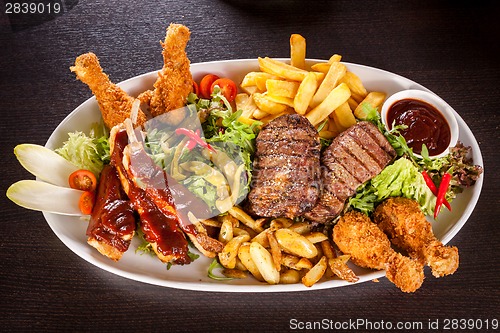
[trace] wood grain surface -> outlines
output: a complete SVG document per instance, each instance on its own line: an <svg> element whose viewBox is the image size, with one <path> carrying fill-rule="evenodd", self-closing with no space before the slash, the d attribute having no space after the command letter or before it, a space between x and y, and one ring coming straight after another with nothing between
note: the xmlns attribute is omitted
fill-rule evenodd
<svg viewBox="0 0 500 333"><path fill-rule="evenodd" d="M0 65L1 155L0 202L2 217L0 223L0 331L46 331L239 332L281 332L293 330L291 319L306 322L329 320L336 322L363 319L375 322L421 321L427 329L429 321L440 320L441 330L445 319L500 319L499 216L499 150L500 43L499 6L497 1L318 1L198 0L148 2L111 0L107 1L76 1L64 14L43 22L16 20L18 26L13 26L3 3L0 24ZM468 222L451 242L460 250L460 267L453 276L434 279L427 268L424 285L415 294L404 294L385 279L342 288L296 293L233 294L186 291L160 287L129 280L104 271L86 262L65 247L48 226L41 213L22 209L8 200L4 194L8 186L18 180L31 177L18 163L13 153L14 145L21 143L44 144L56 126L76 107L91 96L91 92L68 71L76 56L87 51L95 51L112 80L116 82L160 68L162 63L160 42L170 22L186 24L192 32L188 53L192 63L223 59L289 56L289 34L300 33L307 39L309 58L327 59L334 53L342 54L345 61L376 67L405 76L427 87L445 99L468 124L480 145L485 167L485 181L480 199Z"/></svg>

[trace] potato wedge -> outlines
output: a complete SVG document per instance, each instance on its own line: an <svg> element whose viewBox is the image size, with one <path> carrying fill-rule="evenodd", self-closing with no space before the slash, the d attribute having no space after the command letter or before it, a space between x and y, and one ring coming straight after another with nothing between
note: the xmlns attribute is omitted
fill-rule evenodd
<svg viewBox="0 0 500 333"><path fill-rule="evenodd" d="M241 244L250 240L250 236L246 235L242 235L233 238L225 245L222 251L218 254L221 265L227 268L231 269L235 268L236 264L236 256L237 258L239 248Z"/></svg>
<svg viewBox="0 0 500 333"><path fill-rule="evenodd" d="M279 272L281 269L281 255L282 255L280 246L275 237L274 233L268 230L267 235L267 236L270 246L271 253L275 267Z"/></svg>
<svg viewBox="0 0 500 333"><path fill-rule="evenodd" d="M309 240L313 244L322 242L326 240L328 240L328 238L325 234L321 232L316 231L304 235L305 238Z"/></svg>
<svg viewBox="0 0 500 333"><path fill-rule="evenodd" d="M281 218L276 218L271 221L269 229L272 231L275 231L282 228L286 228L290 227L294 222L291 219L283 217L279 217Z"/></svg>
<svg viewBox="0 0 500 333"><path fill-rule="evenodd" d="M272 256L263 246L256 242L252 242L250 245L250 255L252 259L265 281L270 284L275 284L279 283L280 275L277 269L275 268Z"/></svg>
<svg viewBox="0 0 500 333"><path fill-rule="evenodd" d="M221 273L225 276L229 278L238 279L243 279L247 277L247 273L244 271L237 269L230 269L224 268L226 269L222 269Z"/></svg>
<svg viewBox="0 0 500 333"><path fill-rule="evenodd" d="M279 229L274 232L277 241L283 250L288 253L301 257L308 258L314 258L317 254L317 250L313 243L311 242L305 237L289 229Z"/></svg>
<svg viewBox="0 0 500 333"><path fill-rule="evenodd" d="M236 95L235 101L236 105L236 110L242 110L242 112L241 117L248 118L250 118L255 111L259 109L258 108L253 100L252 96L248 94L244 93L241 93Z"/></svg>
<svg viewBox="0 0 500 333"><path fill-rule="evenodd" d="M300 282L301 279L300 274L298 270L291 269L287 269L280 273L280 284L294 284Z"/></svg>
<svg viewBox="0 0 500 333"><path fill-rule="evenodd" d="M352 109L350 110L354 110L358 107L359 103L356 100L351 97L350 97L347 102L348 102L349 106Z"/></svg>
<svg viewBox="0 0 500 333"><path fill-rule="evenodd" d="M256 85L252 85L254 86L242 87L240 88L246 93L250 95L251 95L257 92L262 92L264 91L260 91Z"/></svg>
<svg viewBox="0 0 500 333"><path fill-rule="evenodd" d="M253 261L250 254L250 243L246 242L239 247L238 252L238 257L240 261L246 268L256 279L260 281L264 281L264 280L258 268Z"/></svg>
<svg viewBox="0 0 500 333"><path fill-rule="evenodd" d="M328 259L328 264L332 272L337 276L343 280L350 282L355 282L359 280L359 278L352 270L352 269L347 266L347 261L350 257L346 255L343 255L336 258Z"/></svg>
<svg viewBox="0 0 500 333"><path fill-rule="evenodd" d="M257 242L263 246L263 247L268 248L270 247L269 241L267 235L268 230L263 230L263 231L256 235L251 241L253 242Z"/></svg>
<svg viewBox="0 0 500 333"><path fill-rule="evenodd" d="M280 116L287 114L293 114L294 112L292 108L288 107L287 108L284 112L277 114L270 114L260 119L260 121L264 124L265 124L274 119Z"/></svg>
<svg viewBox="0 0 500 333"><path fill-rule="evenodd" d="M219 236L218 239L221 243L226 244L233 238L233 224L227 219L222 222L221 228L219 232Z"/></svg>
<svg viewBox="0 0 500 333"><path fill-rule="evenodd" d="M302 235L311 231L312 230L312 226L310 223L304 222L296 222L294 223L287 228L299 234L303 234Z"/></svg>
<svg viewBox="0 0 500 333"><path fill-rule="evenodd" d="M300 258L294 255L286 254L287 253L282 253L281 262L282 265L289 268L300 271L300 270L305 269L310 269L314 266L313 265L309 259L305 258Z"/></svg>
<svg viewBox="0 0 500 333"><path fill-rule="evenodd" d="M229 214L237 219L244 224L257 232L261 232L264 230L262 226L258 223L249 215L239 207L237 206L233 206L232 208L228 210Z"/></svg>
<svg viewBox="0 0 500 333"><path fill-rule="evenodd" d="M302 279L302 282L305 286L310 287L312 286L320 280L323 276L326 270L328 265L327 259L324 255L318 262L318 263L311 268Z"/></svg>
<svg viewBox="0 0 500 333"><path fill-rule="evenodd" d="M329 240L325 240L321 242L321 246L323 251L323 253L327 258L328 259L333 259L337 257L337 256L333 247Z"/></svg>

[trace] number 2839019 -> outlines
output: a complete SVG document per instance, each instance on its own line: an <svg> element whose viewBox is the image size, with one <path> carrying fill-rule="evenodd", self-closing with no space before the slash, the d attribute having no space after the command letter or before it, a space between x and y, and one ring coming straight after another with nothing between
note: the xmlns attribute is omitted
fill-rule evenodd
<svg viewBox="0 0 500 333"><path fill-rule="evenodd" d="M4 9L6 14L59 14L62 10L62 5L58 2L50 2L46 3L38 2L5 2L5 5Z"/></svg>

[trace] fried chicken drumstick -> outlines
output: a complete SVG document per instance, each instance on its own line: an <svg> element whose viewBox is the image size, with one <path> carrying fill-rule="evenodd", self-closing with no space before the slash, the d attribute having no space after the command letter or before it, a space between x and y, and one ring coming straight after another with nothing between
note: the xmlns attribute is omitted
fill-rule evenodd
<svg viewBox="0 0 500 333"><path fill-rule="evenodd" d="M192 91L193 83L190 67L190 63L185 50L190 37L190 31L186 26L179 24L169 24L164 42L162 44L164 65L162 71L158 72L159 76L155 83L150 103L150 111L153 117L163 114L169 111L183 107L185 105L188 95Z"/></svg>
<svg viewBox="0 0 500 333"><path fill-rule="evenodd" d="M416 258L429 266L432 270L432 274L436 277L441 277L452 274L455 272L459 264L458 248L445 246L434 236L431 225L426 219L417 202L411 199L399 198L390 198L386 200L377 207L373 215L374 221L389 237L392 243L396 246L407 252L412 258Z"/></svg>
<svg viewBox="0 0 500 333"><path fill-rule="evenodd" d="M388 279L404 292L414 292L420 287L424 279L423 265L419 262L404 256L394 251L391 247L390 241L380 228L375 224L365 215L361 213L353 211L347 213L340 218L333 230L333 239L335 243L343 253L349 255L352 262L358 266L377 270L386 269L386 275Z"/></svg>
<svg viewBox="0 0 500 333"><path fill-rule="evenodd" d="M109 77L104 73L97 57L94 53L89 52L81 55L76 58L74 66L70 67L71 71L75 73L78 79L87 85L95 96L99 106L105 125L110 129L119 124L131 116L132 107L135 99L127 94L125 91L110 81ZM139 109L138 111L136 125L141 126L146 122L146 115Z"/></svg>

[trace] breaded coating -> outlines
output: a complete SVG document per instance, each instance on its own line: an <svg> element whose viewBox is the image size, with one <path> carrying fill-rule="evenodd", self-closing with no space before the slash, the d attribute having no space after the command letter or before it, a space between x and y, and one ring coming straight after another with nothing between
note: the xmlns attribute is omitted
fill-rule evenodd
<svg viewBox="0 0 500 333"><path fill-rule="evenodd" d="M458 267L459 263L458 249L455 247L444 246L433 234L431 224L426 219L417 202L410 199L397 197L387 199L377 207L373 214L374 222L387 234L394 245L407 252L411 257L419 260L431 267L432 273L435 277L440 277L454 273Z"/></svg>
<svg viewBox="0 0 500 333"><path fill-rule="evenodd" d="M164 64L163 69L159 72L159 76L154 85L154 91L150 103L150 111L153 117L163 114L169 111L183 107L189 94L192 90L193 81L190 69L190 63L185 50L190 37L190 31L186 26L178 24L169 24L164 42L162 43Z"/></svg>
<svg viewBox="0 0 500 333"><path fill-rule="evenodd" d="M386 275L388 279L404 292L414 292L420 287L424 279L423 265L419 262L411 259L396 252L392 248L389 240L385 234L366 215L353 211L347 213L340 218L333 230L333 239L335 243L343 253L349 255L352 262L357 265L362 267L379 270L386 269Z"/></svg>
<svg viewBox="0 0 500 333"><path fill-rule="evenodd" d="M133 103L135 99L129 95L119 87L110 81L109 77L104 73L102 68L96 55L90 52L76 57L75 66L70 67L71 71L75 73L78 79L87 84L96 98L105 124L110 129L130 117ZM139 108L136 125L141 126L146 122L146 116Z"/></svg>

